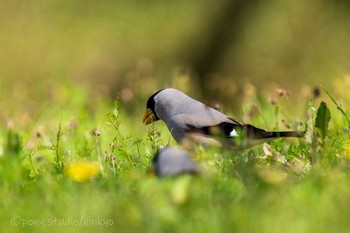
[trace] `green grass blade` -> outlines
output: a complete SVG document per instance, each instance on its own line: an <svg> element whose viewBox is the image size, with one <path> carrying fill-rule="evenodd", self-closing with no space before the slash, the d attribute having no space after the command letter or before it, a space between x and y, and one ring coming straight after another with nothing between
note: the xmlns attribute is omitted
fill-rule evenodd
<svg viewBox="0 0 350 233"><path fill-rule="evenodd" d="M350 127L350 115L345 112L344 110L331 94L324 88L322 86L322 88L331 99L336 106L339 111L340 111L347 121L349 129Z"/></svg>
<svg viewBox="0 0 350 233"><path fill-rule="evenodd" d="M318 109L315 124L316 129L317 127L318 132L322 139L323 140L324 140L326 136L329 123L330 119L331 119L331 115L330 111L325 102L322 101Z"/></svg>

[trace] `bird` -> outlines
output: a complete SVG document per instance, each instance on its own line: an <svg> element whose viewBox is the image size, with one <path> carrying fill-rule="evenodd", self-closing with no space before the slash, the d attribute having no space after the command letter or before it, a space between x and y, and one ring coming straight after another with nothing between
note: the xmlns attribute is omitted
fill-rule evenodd
<svg viewBox="0 0 350 233"><path fill-rule="evenodd" d="M173 146L169 146L159 150L158 151L153 158L152 165L152 169L158 177L172 177L186 174L193 175L197 175L200 173L200 169L198 165L193 161L191 156L185 151L177 147Z"/></svg>
<svg viewBox="0 0 350 233"><path fill-rule="evenodd" d="M306 132L300 131L269 131L255 127L253 125L244 123L233 118L190 97L179 90L172 88L166 88L156 92L147 99L146 108L143 118L143 123L147 125L159 120L163 120L175 141L181 145L192 145L195 143L212 146L230 147L234 149L244 149L265 142L279 138L290 137L303 137Z"/></svg>

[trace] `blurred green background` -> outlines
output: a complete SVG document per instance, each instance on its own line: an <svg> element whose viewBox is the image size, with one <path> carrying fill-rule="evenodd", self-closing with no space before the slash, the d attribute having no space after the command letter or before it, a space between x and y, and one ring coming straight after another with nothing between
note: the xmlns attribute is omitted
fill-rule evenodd
<svg viewBox="0 0 350 233"><path fill-rule="evenodd" d="M129 106L128 110L133 112L133 107L145 102L146 98L157 89L172 86L180 89L204 100L212 100L236 104L252 85L257 92L265 90L267 94L277 87L282 87L291 92L296 102L315 85L323 85L329 89L337 88L335 80L340 80L340 87L350 68L350 18L349 14L350 4L344 0L328 1L324 0L316 1L290 0L282 1L269 0L235 1L226 0L180 1L105 1L77 0L65 1L59 0L17 1L2 0L0 11L0 99L2 108L0 112L1 119L5 119L21 109L21 114L26 113L30 117L53 103L68 101L64 96L65 87L73 85L88 91L89 98L94 100L103 97L119 98Z"/></svg>

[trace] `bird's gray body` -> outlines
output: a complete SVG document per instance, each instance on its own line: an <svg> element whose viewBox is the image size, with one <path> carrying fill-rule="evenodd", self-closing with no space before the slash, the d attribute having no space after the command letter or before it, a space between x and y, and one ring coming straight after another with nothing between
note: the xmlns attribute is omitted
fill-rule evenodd
<svg viewBox="0 0 350 233"><path fill-rule="evenodd" d="M303 137L304 132L294 131L270 132L236 120L190 97L177 89L167 88L157 92L150 97L147 102L147 110L144 117L145 124L161 119L165 122L174 139L184 146L189 144L191 148L194 141L201 144L230 147L236 149L243 149L267 141L282 137Z"/></svg>
<svg viewBox="0 0 350 233"><path fill-rule="evenodd" d="M214 109L209 107L198 101L188 96L182 92L176 89L168 88L158 93L155 97L155 110L157 113L158 117L164 121L175 140L179 143L183 141L186 136L186 133L189 129L189 125L200 128L204 125L209 126L217 125L222 122L229 122L228 116ZM213 140L201 134L202 140ZM201 137L198 134L197 137Z"/></svg>

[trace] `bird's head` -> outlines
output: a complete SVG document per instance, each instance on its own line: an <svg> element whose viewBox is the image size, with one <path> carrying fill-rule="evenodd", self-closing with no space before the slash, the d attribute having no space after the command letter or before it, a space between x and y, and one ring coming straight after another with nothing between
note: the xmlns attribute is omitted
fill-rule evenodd
<svg viewBox="0 0 350 233"><path fill-rule="evenodd" d="M159 90L151 96L149 98L146 105L146 109L144 113L143 119L143 123L146 125L147 125L160 119L157 114L155 110L155 107L156 103L155 98L160 91L162 91L163 90Z"/></svg>
<svg viewBox="0 0 350 233"><path fill-rule="evenodd" d="M177 89L171 88L165 88L167 89L162 89L153 94L148 100L146 105L146 109L144 114L143 121L146 125L156 121L160 119L164 120L165 122L175 115L178 114L185 114L192 111L190 106L193 106L193 100L185 94Z"/></svg>

